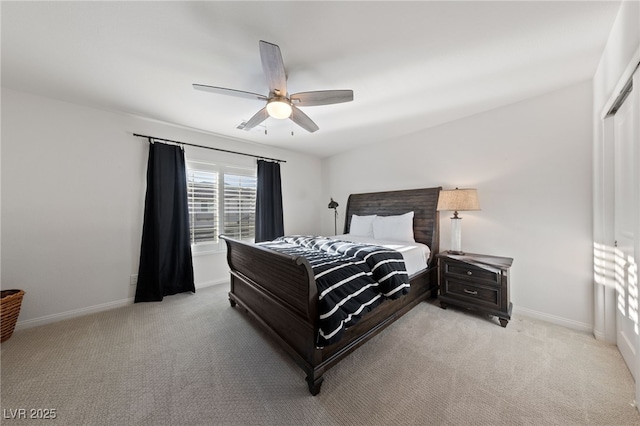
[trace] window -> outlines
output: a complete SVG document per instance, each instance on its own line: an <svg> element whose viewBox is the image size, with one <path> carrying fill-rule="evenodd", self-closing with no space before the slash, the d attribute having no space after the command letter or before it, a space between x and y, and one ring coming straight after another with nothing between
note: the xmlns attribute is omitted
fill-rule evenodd
<svg viewBox="0 0 640 426"><path fill-rule="evenodd" d="M254 170L222 165L187 161L187 184L191 243L194 248L194 253L220 249L218 235L222 234L241 240L253 241L255 234L255 210L257 181Z"/></svg>

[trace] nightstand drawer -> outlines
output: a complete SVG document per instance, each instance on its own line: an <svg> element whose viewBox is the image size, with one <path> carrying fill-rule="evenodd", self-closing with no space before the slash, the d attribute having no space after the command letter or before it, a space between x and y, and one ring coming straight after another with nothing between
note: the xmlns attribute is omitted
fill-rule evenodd
<svg viewBox="0 0 640 426"><path fill-rule="evenodd" d="M467 278L476 280L477 279L485 280L497 284L499 283L499 272L489 270L467 264L452 262L446 262L445 274Z"/></svg>
<svg viewBox="0 0 640 426"><path fill-rule="evenodd" d="M450 297L454 297L461 300L467 300L475 304L481 304L490 307L498 308L500 305L500 289L475 285L471 283L454 280L445 278L445 287L443 293L444 294Z"/></svg>

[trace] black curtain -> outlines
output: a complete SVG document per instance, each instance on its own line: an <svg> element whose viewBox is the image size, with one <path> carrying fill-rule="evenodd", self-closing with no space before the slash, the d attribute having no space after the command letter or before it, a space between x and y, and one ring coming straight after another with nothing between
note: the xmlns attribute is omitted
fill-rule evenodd
<svg viewBox="0 0 640 426"><path fill-rule="evenodd" d="M276 162L257 160L257 183L256 206L255 242L269 241L284 235L281 181L280 164Z"/></svg>
<svg viewBox="0 0 640 426"><path fill-rule="evenodd" d="M180 147L159 143L150 143L147 174L147 183L141 251L135 302L161 301L164 296L185 292L195 292L193 268L189 232L188 203L184 152Z"/></svg>

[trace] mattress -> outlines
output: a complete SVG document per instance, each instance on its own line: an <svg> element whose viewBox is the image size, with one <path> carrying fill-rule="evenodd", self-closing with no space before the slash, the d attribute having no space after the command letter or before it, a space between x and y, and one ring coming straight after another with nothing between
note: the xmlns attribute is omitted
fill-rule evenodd
<svg viewBox="0 0 640 426"><path fill-rule="evenodd" d="M402 254L407 272L410 276L426 268L430 253L430 249L427 245L415 242L415 243L380 240L369 237L365 237L348 234L341 234L331 238L333 238L358 243L371 244L381 246L398 251Z"/></svg>

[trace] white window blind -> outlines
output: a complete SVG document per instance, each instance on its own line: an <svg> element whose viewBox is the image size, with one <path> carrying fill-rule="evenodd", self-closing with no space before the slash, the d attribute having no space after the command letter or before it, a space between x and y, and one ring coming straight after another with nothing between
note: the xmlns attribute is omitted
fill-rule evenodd
<svg viewBox="0 0 640 426"><path fill-rule="evenodd" d="M201 170L188 169L187 178L188 200L191 243L195 244L208 241L217 242L219 233L218 204L218 176L217 172Z"/></svg>
<svg viewBox="0 0 640 426"><path fill-rule="evenodd" d="M256 177L233 174L224 174L224 234L237 239L246 240L253 240L255 235L255 217L256 195L257 182Z"/></svg>
<svg viewBox="0 0 640 426"><path fill-rule="evenodd" d="M191 243L196 249L200 249L204 246L214 250L219 248L219 235L223 234L233 238L250 241L254 241L255 235L255 212L257 181L254 170L241 169L230 166L187 161L187 176L188 198Z"/></svg>

